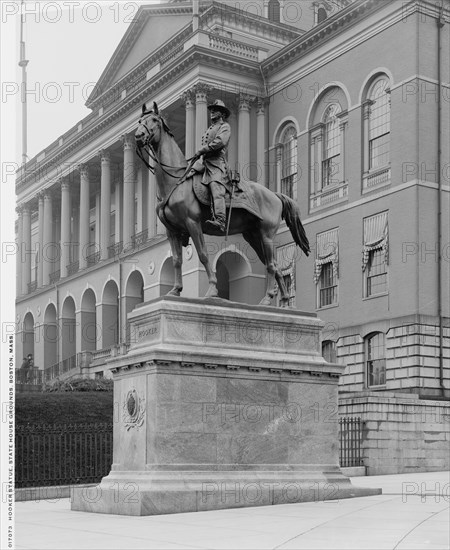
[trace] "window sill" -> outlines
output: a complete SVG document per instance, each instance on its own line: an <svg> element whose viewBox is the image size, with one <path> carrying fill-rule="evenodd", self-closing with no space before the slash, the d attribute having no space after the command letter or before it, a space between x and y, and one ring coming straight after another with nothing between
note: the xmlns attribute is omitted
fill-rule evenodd
<svg viewBox="0 0 450 550"><path fill-rule="evenodd" d="M335 303L337 304L332 304L316 308L316 311L321 311L330 309L339 307L339 303Z"/></svg>
<svg viewBox="0 0 450 550"><path fill-rule="evenodd" d="M391 183L391 169L390 165L379 168L370 170L364 173L362 178L363 182L362 191L363 194L368 193L374 190L378 190L381 188L389 186Z"/></svg>
<svg viewBox="0 0 450 550"><path fill-rule="evenodd" d="M348 200L348 182L345 181L335 185L329 186L314 194L310 194L310 212L320 210Z"/></svg>
<svg viewBox="0 0 450 550"><path fill-rule="evenodd" d="M362 298L363 301L370 300L381 297L390 295L388 291L380 293L371 295L372 296L367 296Z"/></svg>
<svg viewBox="0 0 450 550"><path fill-rule="evenodd" d="M381 385L367 386L366 391L382 391L387 389L387 385L385 384L383 385Z"/></svg>

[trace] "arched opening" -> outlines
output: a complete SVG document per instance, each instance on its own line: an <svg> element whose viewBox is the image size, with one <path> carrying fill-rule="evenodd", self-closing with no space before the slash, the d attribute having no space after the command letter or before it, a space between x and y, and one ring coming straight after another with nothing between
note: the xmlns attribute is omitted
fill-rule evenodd
<svg viewBox="0 0 450 550"><path fill-rule="evenodd" d="M32 314L29 312L24 316L22 337L23 349L23 354L20 360L22 360L22 357L27 357L30 353L34 357L34 319Z"/></svg>
<svg viewBox="0 0 450 550"><path fill-rule="evenodd" d="M68 296L64 301L60 321L62 345L61 350L61 360L63 360L73 356L76 354L76 331L75 308L75 303L72 297Z"/></svg>
<svg viewBox="0 0 450 550"><path fill-rule="evenodd" d="M328 15L326 9L320 6L317 12L317 23L319 24L326 20Z"/></svg>
<svg viewBox="0 0 450 550"><path fill-rule="evenodd" d="M57 363L57 351L58 333L56 319L56 309L53 304L49 304L46 309L44 316L43 334L44 350L44 368L50 367Z"/></svg>
<svg viewBox="0 0 450 550"><path fill-rule="evenodd" d="M216 274L218 282L219 297L232 301L251 304L259 302L261 296L255 294L255 290L250 277L252 271L244 257L237 253L232 251L227 251L218 258L216 265Z"/></svg>
<svg viewBox="0 0 450 550"><path fill-rule="evenodd" d="M102 348L107 348L119 343L119 309L118 304L119 296L117 284L111 279L105 286L103 293L101 309L102 325Z"/></svg>
<svg viewBox="0 0 450 550"><path fill-rule="evenodd" d="M87 289L83 295L81 303L80 319L81 327L81 351L91 351L96 350L97 344L97 334L96 311L96 297L94 291L91 289Z"/></svg>
<svg viewBox="0 0 450 550"><path fill-rule="evenodd" d="M276 22L280 22L281 15L281 11L280 4L279 0L270 0L268 4L268 19L271 21Z"/></svg>
<svg viewBox="0 0 450 550"><path fill-rule="evenodd" d="M160 274L160 297L165 295L174 287L175 276L172 257L165 260L162 266Z"/></svg>
<svg viewBox="0 0 450 550"><path fill-rule="evenodd" d="M144 281L142 276L140 272L136 270L137 271L133 271L128 279L126 287L125 300L126 328L126 342L129 343L130 339L130 328L128 320L128 314L135 308L137 304L144 302Z"/></svg>

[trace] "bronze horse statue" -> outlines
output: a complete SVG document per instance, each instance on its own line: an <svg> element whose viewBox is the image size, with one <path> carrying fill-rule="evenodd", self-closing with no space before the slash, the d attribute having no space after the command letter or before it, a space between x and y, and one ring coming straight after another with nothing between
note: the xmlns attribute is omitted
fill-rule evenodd
<svg viewBox="0 0 450 550"><path fill-rule="evenodd" d="M205 223L210 217L210 208L199 202L193 189L193 177L185 178L191 166L182 153L165 121L154 101L152 110L147 110L144 103L135 137L138 155L156 175L158 203L157 214L166 227L172 253L175 277L174 286L167 294L179 296L183 288L182 277L182 247L187 245L190 237L194 244L200 260L206 271L210 283L205 298L218 297L217 280L216 275L211 267L206 249L204 234L217 234L205 230ZM300 219L298 208L294 201L281 193L275 193L260 184L248 181L246 185L250 187L261 214L261 219L243 209L234 208L228 223L228 231L230 235L241 234L256 252L260 260L266 267L268 275L266 293L259 305L269 305L276 293L275 280L278 285L281 295L281 306L288 307L289 298L281 271L277 265L274 248L274 240L282 220L285 220L295 242L307 256L310 251L309 243ZM153 162L153 167L144 157L145 150Z"/></svg>

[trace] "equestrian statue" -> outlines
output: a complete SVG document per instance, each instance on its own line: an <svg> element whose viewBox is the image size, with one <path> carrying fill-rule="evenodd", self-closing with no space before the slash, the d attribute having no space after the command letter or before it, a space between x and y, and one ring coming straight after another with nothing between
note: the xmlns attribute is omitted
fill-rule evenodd
<svg viewBox="0 0 450 550"><path fill-rule="evenodd" d="M309 243L300 219L298 207L294 201L285 195L273 192L262 185L251 181L241 181L238 173L229 169L227 158L227 149L232 130L227 120L231 112L221 100L217 100L208 107L212 123L202 138L202 146L191 159L185 159L156 103L149 110L144 103L135 136L137 153L149 170L155 174L157 186L157 215L166 228L171 248L175 275L174 286L167 294L179 296L182 290L182 247L187 245L191 238L207 274L209 285L205 298L218 297L216 274L211 267L206 249L204 234L217 236L241 234L256 252L268 272L266 293L259 305L270 305L278 286L280 293L280 306L287 307L290 301L281 271L277 265L274 247L274 240L282 220L285 220L295 242L307 256L310 251Z"/></svg>

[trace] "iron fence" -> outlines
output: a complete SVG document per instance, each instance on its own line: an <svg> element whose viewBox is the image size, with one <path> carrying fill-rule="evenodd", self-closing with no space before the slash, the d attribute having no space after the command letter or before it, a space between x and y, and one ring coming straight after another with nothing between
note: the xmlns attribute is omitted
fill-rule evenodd
<svg viewBox="0 0 450 550"><path fill-rule="evenodd" d="M37 367L33 367L31 368L22 368L16 369L16 376L15 378L16 384L29 385L41 385L43 381L43 371Z"/></svg>
<svg viewBox="0 0 450 550"><path fill-rule="evenodd" d="M340 460L340 467L348 467L363 466L362 449L362 442L364 426L364 422L358 417L343 417L339 419Z"/></svg>
<svg viewBox="0 0 450 550"><path fill-rule="evenodd" d="M48 424L21 426L16 427L15 438L15 482L17 488L80 484L81 483L96 483L109 473L112 462L113 423L100 423L84 424L76 423L74 424Z"/></svg>
<svg viewBox="0 0 450 550"><path fill-rule="evenodd" d="M54 379L66 375L67 378L70 374L67 373L75 374L76 372L80 372L81 357L82 353L78 353L59 362L44 369L45 382L49 382Z"/></svg>

